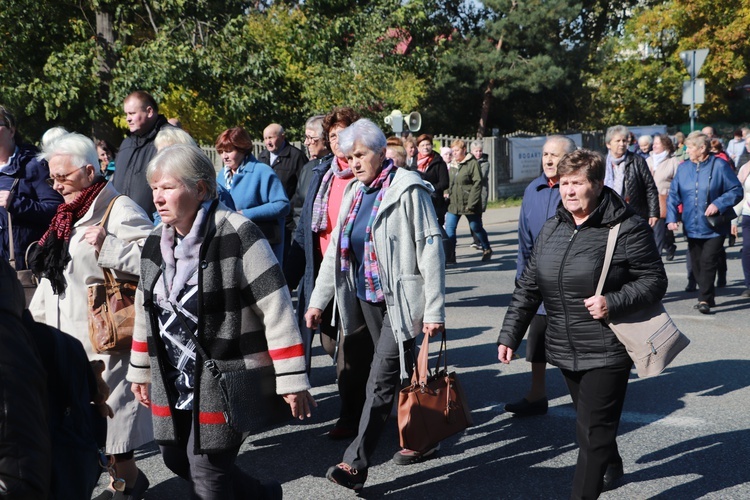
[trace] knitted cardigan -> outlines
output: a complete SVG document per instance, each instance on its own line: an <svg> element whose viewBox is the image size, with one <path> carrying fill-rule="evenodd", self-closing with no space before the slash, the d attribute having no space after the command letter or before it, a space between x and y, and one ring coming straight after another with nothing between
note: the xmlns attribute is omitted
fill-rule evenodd
<svg viewBox="0 0 750 500"><path fill-rule="evenodd" d="M276 373L276 391L281 395L310 389L306 372L304 352L289 293L281 269L261 231L249 220L214 201L209 211L205 237L200 249L199 278L198 339L209 356L215 360L222 371L241 370L273 365ZM159 247L162 228L158 226L146 240L141 257L141 279L136 300L136 321L128 380L135 383L151 383L151 403L155 440L162 444L173 444L186 436L176 436L172 413L174 409L174 390L167 386L164 370L166 358L151 299L155 282L161 277L162 255ZM195 453L207 453L221 451L238 446L246 436L234 432L225 420L221 393L216 380L211 376L202 376L202 361L198 360L196 367L193 418L196 432Z"/></svg>

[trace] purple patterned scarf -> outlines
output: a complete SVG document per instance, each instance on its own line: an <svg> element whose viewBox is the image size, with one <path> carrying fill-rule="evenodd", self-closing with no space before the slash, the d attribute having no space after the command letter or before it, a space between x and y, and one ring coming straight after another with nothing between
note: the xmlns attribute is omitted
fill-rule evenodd
<svg viewBox="0 0 750 500"><path fill-rule="evenodd" d="M313 205L311 227L312 231L316 233L328 229L328 220L327 213L334 174L337 178L345 179L349 179L353 177L352 169L348 167L340 171L339 159L334 157L329 169L324 175L314 201Z"/></svg>
<svg viewBox="0 0 750 500"><path fill-rule="evenodd" d="M377 178L368 186L361 185L356 194L349 212L345 220L340 239L341 257L341 271L348 272L350 268L351 233L365 193L367 191L379 190L366 226L366 236L364 246L364 267L366 299L370 302L382 302L384 298L380 281L378 264L373 245L372 225L377 214L384 195L388 188L392 179L391 172L395 169L392 160L387 160Z"/></svg>

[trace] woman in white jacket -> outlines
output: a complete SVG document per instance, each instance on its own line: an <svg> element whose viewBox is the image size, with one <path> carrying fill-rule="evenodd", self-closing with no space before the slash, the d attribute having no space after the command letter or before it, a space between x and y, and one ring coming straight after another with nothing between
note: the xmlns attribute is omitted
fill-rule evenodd
<svg viewBox="0 0 750 500"><path fill-rule="evenodd" d="M440 229L430 196L431 190L417 173L397 168L385 158L386 137L371 120L361 119L339 133L339 146L347 156L358 182L349 184L340 209L338 223L320 269L306 315L307 326L314 329L320 322L323 309L334 298L344 335L351 333L353 318L363 317L376 347L368 381L366 399L357 436L345 452L342 462L327 471L327 479L356 491L364 486L371 457L392 407L396 388L400 380L408 377L405 355L413 346L415 337L421 332L431 336L444 330L444 256ZM423 453L403 449L395 454L394 462L402 465L419 461L435 452L439 443Z"/></svg>
<svg viewBox="0 0 750 500"><path fill-rule="evenodd" d="M667 134L658 134L654 136L651 154L646 160L648 166L653 176L659 195L660 216L653 227L657 248L660 254L664 251L668 261L673 260L676 249L674 233L666 227L667 198L671 182L675 175L678 165L682 162L674 155L675 147Z"/></svg>
<svg viewBox="0 0 750 500"><path fill-rule="evenodd" d="M111 391L108 403L115 415L108 422L106 452L114 456L114 469L117 477L125 480L125 492L115 491L113 484L99 495L98 499L122 498L140 499L150 483L136 466L132 451L152 440L151 415L135 399L125 378L130 358L130 350L111 354L96 354L88 337L88 285L104 283L103 268L110 268L116 277L138 281L141 246L153 227L146 213L128 197L122 196L101 176L97 151L93 142L84 136L72 133L65 135L53 142L43 155L50 165L49 184L63 196L64 203L59 206L49 229L40 240L30 263L31 269L42 278L29 307L35 320L62 330L81 341L90 360L102 359L106 367L103 376ZM114 199L112 209L103 226L98 225Z"/></svg>

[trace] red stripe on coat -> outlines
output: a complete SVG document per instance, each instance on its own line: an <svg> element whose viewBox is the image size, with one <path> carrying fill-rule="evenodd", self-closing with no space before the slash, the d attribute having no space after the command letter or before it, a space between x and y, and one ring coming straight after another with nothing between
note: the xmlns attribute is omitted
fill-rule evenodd
<svg viewBox="0 0 750 500"><path fill-rule="evenodd" d="M131 349L136 352L143 353L147 353L148 349L147 342L144 342L133 340Z"/></svg>
<svg viewBox="0 0 750 500"><path fill-rule="evenodd" d="M287 359L291 358L304 356L304 349L302 343L291 346L279 349L269 349L269 353L270 357L274 360L278 360Z"/></svg>
<svg viewBox="0 0 750 500"><path fill-rule="evenodd" d="M171 416L171 411L169 406L161 406L151 403L152 414L157 417L167 417Z"/></svg>
<svg viewBox="0 0 750 500"><path fill-rule="evenodd" d="M225 417L222 412L199 412L199 424L226 424L227 422Z"/></svg>

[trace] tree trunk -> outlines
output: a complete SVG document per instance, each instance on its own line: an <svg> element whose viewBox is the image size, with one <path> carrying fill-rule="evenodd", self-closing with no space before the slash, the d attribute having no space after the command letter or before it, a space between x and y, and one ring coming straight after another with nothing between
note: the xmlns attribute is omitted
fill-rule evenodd
<svg viewBox="0 0 750 500"><path fill-rule="evenodd" d="M99 65L98 71L100 80L99 91L99 99L100 103L105 103L109 101L110 95L111 71L116 62L116 58L112 48L115 40L111 13L106 12L96 11L96 20L97 42L100 48ZM103 139L115 145L119 145L122 139L122 132L117 129L109 116L92 122L91 127L92 135L98 139Z"/></svg>
<svg viewBox="0 0 750 500"><path fill-rule="evenodd" d="M486 134L487 122L490 109L493 97L492 93L495 85L495 79L491 78L488 82L484 90L481 108L479 124L477 131L476 136L479 139L483 138Z"/></svg>

